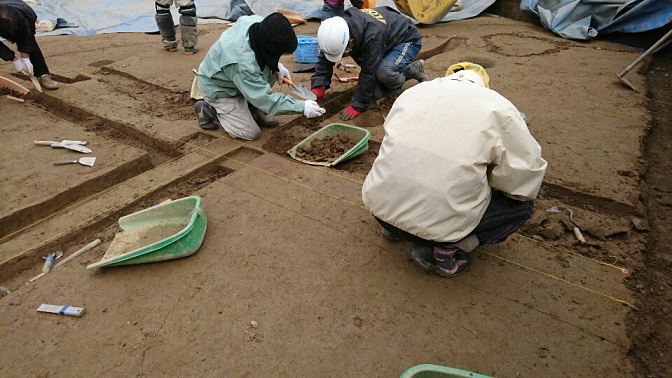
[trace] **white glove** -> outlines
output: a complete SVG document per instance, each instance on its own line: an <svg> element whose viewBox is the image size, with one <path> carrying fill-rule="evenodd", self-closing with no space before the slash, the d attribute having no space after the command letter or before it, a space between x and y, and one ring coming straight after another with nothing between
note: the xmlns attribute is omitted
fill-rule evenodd
<svg viewBox="0 0 672 378"><path fill-rule="evenodd" d="M22 72L27 68L24 65L24 64L20 58L19 58L14 61L12 61L12 63L17 71Z"/></svg>
<svg viewBox="0 0 672 378"><path fill-rule="evenodd" d="M325 109L320 107L316 101L309 100L305 100L307 101L304 101L304 115L308 118L312 118L317 117L322 115L327 112L326 111Z"/></svg>
<svg viewBox="0 0 672 378"><path fill-rule="evenodd" d="M33 75L34 72L32 63L31 63L29 58L25 58L21 57L23 58L18 59L22 61L27 70L30 75Z"/></svg>
<svg viewBox="0 0 672 378"><path fill-rule="evenodd" d="M287 68L286 69L282 63L278 63L278 68L279 70L277 79L279 84L283 84L283 78L286 77L291 82L291 78L289 70Z"/></svg>

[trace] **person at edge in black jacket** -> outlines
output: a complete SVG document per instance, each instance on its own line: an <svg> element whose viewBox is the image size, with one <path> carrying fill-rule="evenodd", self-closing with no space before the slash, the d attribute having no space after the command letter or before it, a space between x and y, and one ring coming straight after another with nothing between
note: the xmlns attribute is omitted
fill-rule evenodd
<svg viewBox="0 0 672 378"><path fill-rule="evenodd" d="M59 84L49 77L49 71L45 59L35 38L37 16L31 7L21 0L0 0L0 36L11 42L16 43L17 49L20 55L17 56L14 51L0 41L0 57L5 61L11 61L14 65L17 71L37 77L41 86L46 89L54 90L59 88Z"/></svg>

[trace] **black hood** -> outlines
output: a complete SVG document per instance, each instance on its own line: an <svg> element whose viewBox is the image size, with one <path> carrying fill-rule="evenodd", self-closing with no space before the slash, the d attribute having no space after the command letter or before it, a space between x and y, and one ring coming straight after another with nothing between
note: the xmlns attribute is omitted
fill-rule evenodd
<svg viewBox="0 0 672 378"><path fill-rule="evenodd" d="M281 56L285 53L291 53L295 51L298 45L298 41L292 25L286 17L279 12L275 12L265 18L260 22L252 24L249 30L250 44L255 54L258 65L262 70L266 65L274 72L278 72L278 62Z"/></svg>

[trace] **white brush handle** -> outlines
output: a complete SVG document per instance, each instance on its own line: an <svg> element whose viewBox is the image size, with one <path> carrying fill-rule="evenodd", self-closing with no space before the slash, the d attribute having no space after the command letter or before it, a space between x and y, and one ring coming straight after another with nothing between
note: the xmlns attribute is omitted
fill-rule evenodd
<svg viewBox="0 0 672 378"><path fill-rule="evenodd" d="M34 144L37 145L47 145L49 146L54 143L58 143L54 141L46 141L34 140Z"/></svg>
<svg viewBox="0 0 672 378"><path fill-rule="evenodd" d="M50 270L54 270L65 263L75 258L102 243L100 239L97 239L87 245L61 261L57 264Z"/></svg>

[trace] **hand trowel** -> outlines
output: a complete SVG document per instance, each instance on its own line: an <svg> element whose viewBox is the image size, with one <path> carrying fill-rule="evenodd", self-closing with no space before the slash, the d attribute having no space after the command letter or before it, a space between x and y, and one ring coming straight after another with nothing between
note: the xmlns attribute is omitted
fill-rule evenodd
<svg viewBox="0 0 672 378"><path fill-rule="evenodd" d="M97 157L83 157L75 160L61 161L52 163L55 165L75 164L78 163L87 166L93 166L95 162L96 158Z"/></svg>
<svg viewBox="0 0 672 378"><path fill-rule="evenodd" d="M315 101L317 100L317 96L310 90L304 87L303 85L299 84L298 85L291 82L287 77L283 77L283 82L289 84L292 88L292 93L293 93L302 98L306 100L310 100Z"/></svg>
<svg viewBox="0 0 672 378"><path fill-rule="evenodd" d="M35 140L34 143L36 145L47 145L53 148L64 148L72 150L83 153L91 153L92 151L90 148L83 146L88 143L86 141L64 140L60 142L56 141L45 141Z"/></svg>

